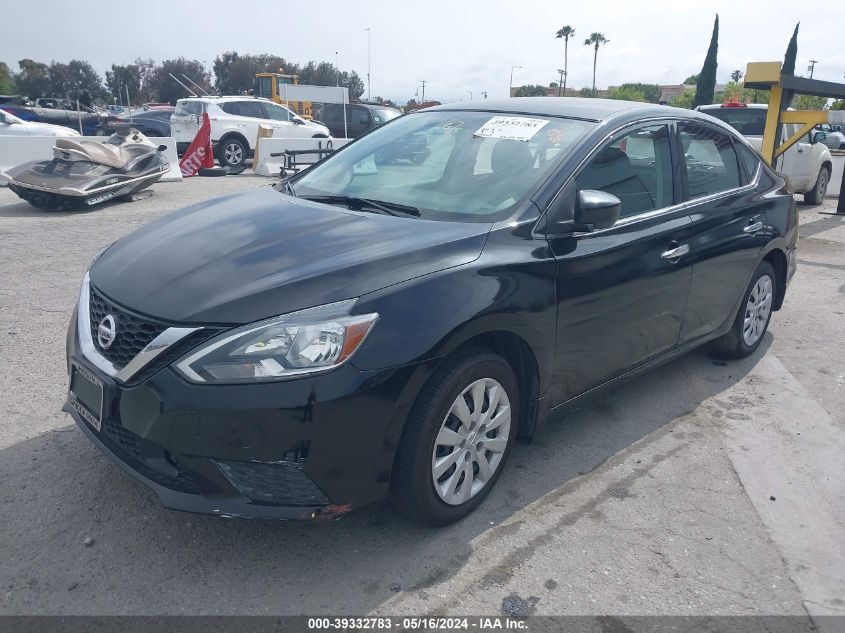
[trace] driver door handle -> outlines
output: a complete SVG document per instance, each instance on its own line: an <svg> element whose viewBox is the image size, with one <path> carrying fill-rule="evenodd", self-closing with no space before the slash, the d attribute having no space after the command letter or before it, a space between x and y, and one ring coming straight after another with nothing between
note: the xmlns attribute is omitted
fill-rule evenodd
<svg viewBox="0 0 845 633"><path fill-rule="evenodd" d="M763 228L763 221L757 221L744 227L743 231L750 234L755 233L759 231Z"/></svg>
<svg viewBox="0 0 845 633"><path fill-rule="evenodd" d="M681 257L689 252L689 244L683 244L667 250L662 253L661 258L672 261L673 263Z"/></svg>

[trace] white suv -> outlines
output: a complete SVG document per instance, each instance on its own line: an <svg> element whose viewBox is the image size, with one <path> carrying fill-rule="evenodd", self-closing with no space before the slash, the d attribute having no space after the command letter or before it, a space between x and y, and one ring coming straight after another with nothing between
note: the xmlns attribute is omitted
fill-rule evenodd
<svg viewBox="0 0 845 633"><path fill-rule="evenodd" d="M199 128L202 113L208 112L211 125L211 137L216 156L221 165L235 169L243 167L247 157L253 154L260 124L269 125L274 128L273 136L287 138L326 138L330 136L328 128L321 124L303 119L286 107L266 99L246 96L229 96L225 97L195 97L178 100L175 111L170 119L171 131L180 152L184 152L193 140Z"/></svg>
<svg viewBox="0 0 845 633"><path fill-rule="evenodd" d="M819 204L823 202L832 172L832 159L829 149L822 143L816 141L812 132L788 149L777 161L776 170L787 178L790 189L793 193L802 193L806 204ZM760 152L767 111L767 104L751 104L730 103L722 105L702 105L697 109L730 125L747 138L750 144ZM794 124L783 124L781 143L793 135L798 127Z"/></svg>

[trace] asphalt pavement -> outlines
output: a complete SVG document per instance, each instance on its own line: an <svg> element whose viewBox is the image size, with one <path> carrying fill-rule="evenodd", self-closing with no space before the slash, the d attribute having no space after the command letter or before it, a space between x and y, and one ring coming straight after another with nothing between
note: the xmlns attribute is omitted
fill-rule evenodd
<svg viewBox="0 0 845 633"><path fill-rule="evenodd" d="M100 454L61 410L66 390L64 336L86 266L99 248L162 214L195 202L270 182L246 174L157 184L152 198L75 213L37 211L0 188L0 508L0 614L465 614L770 615L845 614L845 327L845 217L833 215L835 199L820 207L801 206L799 270L761 348L751 358L725 364L696 351L584 405L549 425L532 444L518 444L498 485L479 510L459 524L440 529L420 529L393 515L380 503L332 523L292 523L222 519L165 511L155 496Z"/></svg>

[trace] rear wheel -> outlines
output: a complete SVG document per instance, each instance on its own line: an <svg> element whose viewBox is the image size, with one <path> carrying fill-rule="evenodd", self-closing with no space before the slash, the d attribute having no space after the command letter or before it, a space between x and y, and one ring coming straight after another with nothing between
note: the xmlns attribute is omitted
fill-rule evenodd
<svg viewBox="0 0 845 633"><path fill-rule="evenodd" d="M224 139L220 144L218 152L218 159L221 166L236 170L245 164L248 150L245 143L237 137L232 136Z"/></svg>
<svg viewBox="0 0 845 633"><path fill-rule="evenodd" d="M392 482L391 500L398 511L417 523L432 525L445 525L461 519L473 511L489 493L503 470L516 430L519 407L519 392L513 371L501 357L483 350L469 350L448 361L426 384L409 418L398 454Z"/></svg>
<svg viewBox="0 0 845 633"><path fill-rule="evenodd" d="M773 267L765 261L758 267L744 296L743 303L729 332L713 342L713 349L718 356L725 358L740 358L750 355L759 346L767 329L771 316L777 285L777 277Z"/></svg>
<svg viewBox="0 0 845 633"><path fill-rule="evenodd" d="M830 177L830 173L828 167L824 166L820 169L814 188L804 194L804 202L808 204L818 205L823 203L826 193Z"/></svg>

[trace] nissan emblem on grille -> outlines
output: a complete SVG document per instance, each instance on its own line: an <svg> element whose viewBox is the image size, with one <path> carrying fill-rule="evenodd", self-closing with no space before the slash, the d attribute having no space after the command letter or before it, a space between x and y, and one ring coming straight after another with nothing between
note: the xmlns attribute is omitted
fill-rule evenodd
<svg viewBox="0 0 845 633"><path fill-rule="evenodd" d="M97 328L97 341L102 349L107 349L114 343L116 336L116 329L115 320L113 316L109 314L104 317L100 322Z"/></svg>

